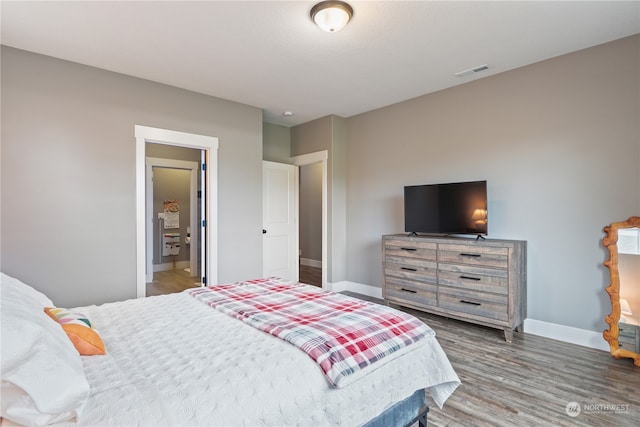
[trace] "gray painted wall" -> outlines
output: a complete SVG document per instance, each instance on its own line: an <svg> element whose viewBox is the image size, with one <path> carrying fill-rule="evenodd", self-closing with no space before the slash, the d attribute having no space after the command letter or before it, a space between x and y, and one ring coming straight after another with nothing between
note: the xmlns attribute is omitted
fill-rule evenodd
<svg viewBox="0 0 640 427"><path fill-rule="evenodd" d="M290 129L286 127L267 123L263 123L263 160L289 164L290 164L291 149L290 134Z"/></svg>
<svg viewBox="0 0 640 427"><path fill-rule="evenodd" d="M488 181L489 237L528 240L528 318L595 331L605 330L604 316L612 310L604 288L608 281L608 271L602 265L607 254L600 244L603 226L640 213L640 36L634 36L479 80L357 116L348 119L347 222L348 277L350 281L381 286L381 235L403 232L403 185L484 179Z"/></svg>
<svg viewBox="0 0 640 427"><path fill-rule="evenodd" d="M136 124L218 137L219 270L218 279L223 283L262 275L262 242L261 227L262 113L260 109L136 78L10 48L3 46L1 53L2 128L1 189L2 271L17 277L50 296L58 306L73 306L121 300L136 297L135 270L135 149L134 128Z"/></svg>
<svg viewBox="0 0 640 427"><path fill-rule="evenodd" d="M196 162L200 163L201 159L201 150L197 149L153 143L145 143L145 151L146 157L150 157L186 161Z"/></svg>
<svg viewBox="0 0 640 427"><path fill-rule="evenodd" d="M348 256L347 247L347 170L348 166L347 143L347 120L337 116L332 116L332 144L330 152L329 172L331 183L329 187L329 195L330 203L328 207L332 225L330 229L330 244L332 256L331 282L335 283L348 280L347 267Z"/></svg>

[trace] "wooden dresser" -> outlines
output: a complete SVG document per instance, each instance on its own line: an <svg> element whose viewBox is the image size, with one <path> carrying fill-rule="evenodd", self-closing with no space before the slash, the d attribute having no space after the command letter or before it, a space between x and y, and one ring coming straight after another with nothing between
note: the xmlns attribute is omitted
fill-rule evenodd
<svg viewBox="0 0 640 427"><path fill-rule="evenodd" d="M472 238L412 236L404 235L384 235L382 239L383 283L382 290L384 299L390 303L465 321L503 329L506 341L511 342L514 329L521 330L526 314L526 241L500 240L477 240Z"/></svg>

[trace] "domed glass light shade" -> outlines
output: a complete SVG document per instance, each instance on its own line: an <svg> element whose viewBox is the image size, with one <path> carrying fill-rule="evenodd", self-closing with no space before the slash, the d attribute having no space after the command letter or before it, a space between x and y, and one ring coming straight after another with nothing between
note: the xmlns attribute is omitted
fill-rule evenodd
<svg viewBox="0 0 640 427"><path fill-rule="evenodd" d="M311 10L310 14L313 21L322 29L327 32L335 32L339 31L347 25L353 14L353 9L347 3L340 1L324 1L315 5Z"/></svg>

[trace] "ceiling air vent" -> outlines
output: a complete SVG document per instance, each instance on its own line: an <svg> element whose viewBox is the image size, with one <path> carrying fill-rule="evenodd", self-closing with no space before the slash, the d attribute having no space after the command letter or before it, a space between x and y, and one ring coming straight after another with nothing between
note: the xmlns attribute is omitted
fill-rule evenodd
<svg viewBox="0 0 640 427"><path fill-rule="evenodd" d="M489 66L485 64L473 68L456 73L454 75L460 78L468 76L472 74L487 70L488 70Z"/></svg>

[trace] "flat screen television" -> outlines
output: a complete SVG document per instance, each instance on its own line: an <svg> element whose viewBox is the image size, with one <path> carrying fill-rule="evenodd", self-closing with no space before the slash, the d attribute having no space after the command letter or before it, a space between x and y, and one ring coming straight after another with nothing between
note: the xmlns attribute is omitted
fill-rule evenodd
<svg viewBox="0 0 640 427"><path fill-rule="evenodd" d="M480 236L487 235L488 230L486 181L465 182L404 186L404 203L405 231L414 234L420 233L445 235L454 234L470 234Z"/></svg>

